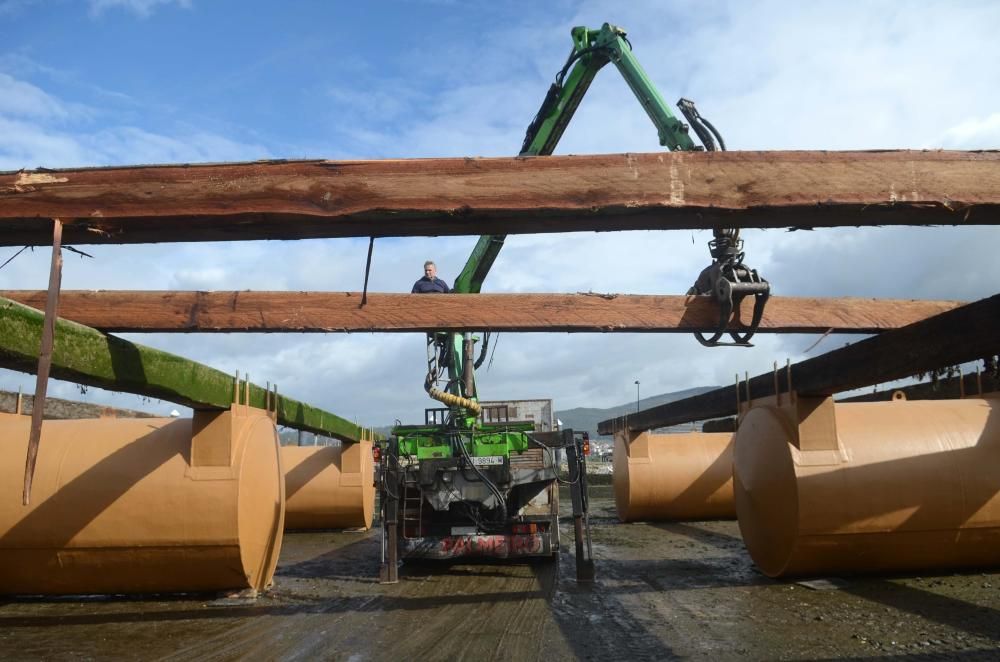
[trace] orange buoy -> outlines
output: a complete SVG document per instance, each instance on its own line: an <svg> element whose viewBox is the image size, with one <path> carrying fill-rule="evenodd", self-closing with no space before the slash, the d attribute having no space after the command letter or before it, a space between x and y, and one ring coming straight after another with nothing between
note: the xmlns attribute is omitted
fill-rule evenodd
<svg viewBox="0 0 1000 662"><path fill-rule="evenodd" d="M795 407L754 406L744 415L735 437L734 464L735 497L740 529L752 560L769 576L933 569L1000 565L1000 401L993 397L956 400L834 404L832 399L804 399Z"/></svg>
<svg viewBox="0 0 1000 662"><path fill-rule="evenodd" d="M69 594L179 592L265 588L272 580L282 540L284 492L276 427L265 411L237 405L227 412L196 412L193 419L175 418L48 420L43 424L30 506L21 505L21 488L30 417L0 413L0 436L6 449L0 461L0 592L7 594Z"/></svg>
<svg viewBox="0 0 1000 662"><path fill-rule="evenodd" d="M616 435L613 456L613 481L618 516L622 521L653 520L694 520L735 518L732 476L732 433L653 434L644 432L636 435L629 444L623 432Z"/></svg>
<svg viewBox="0 0 1000 662"><path fill-rule="evenodd" d="M281 451L286 483L286 508L285 525L287 529L371 528L375 498L374 477L374 466L371 441L362 441L340 446L282 446Z"/></svg>

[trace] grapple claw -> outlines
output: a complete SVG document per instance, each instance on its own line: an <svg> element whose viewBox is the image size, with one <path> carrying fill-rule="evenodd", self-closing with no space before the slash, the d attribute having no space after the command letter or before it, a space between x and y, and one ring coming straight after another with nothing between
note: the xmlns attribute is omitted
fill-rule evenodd
<svg viewBox="0 0 1000 662"><path fill-rule="evenodd" d="M710 295L719 305L719 323L713 335L707 338L700 331L693 334L701 344L708 347L727 346L752 347L750 340L758 329L770 291L770 285L756 271L743 263L742 241L738 236L738 230L717 230L714 239L708 243L714 262L701 273L688 294ZM755 301L751 322L746 331L728 331L734 309L738 311L743 299L748 296L753 296ZM727 332L734 342L719 342Z"/></svg>

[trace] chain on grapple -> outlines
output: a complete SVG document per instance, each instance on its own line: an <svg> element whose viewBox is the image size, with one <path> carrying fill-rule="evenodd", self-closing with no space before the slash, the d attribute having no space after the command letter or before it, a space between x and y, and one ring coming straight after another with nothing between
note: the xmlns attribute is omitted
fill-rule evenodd
<svg viewBox="0 0 1000 662"><path fill-rule="evenodd" d="M719 323L713 335L707 339L700 331L694 334L697 340L705 346L734 346L751 347L749 341L758 329L770 291L770 285L753 269L744 264L743 242L739 237L739 229L715 229L713 239L708 244L713 263L703 270L688 294L711 295L719 306ZM738 311L743 299L751 295L755 298L751 322L746 332L728 331L733 342L718 342L726 332L734 309Z"/></svg>

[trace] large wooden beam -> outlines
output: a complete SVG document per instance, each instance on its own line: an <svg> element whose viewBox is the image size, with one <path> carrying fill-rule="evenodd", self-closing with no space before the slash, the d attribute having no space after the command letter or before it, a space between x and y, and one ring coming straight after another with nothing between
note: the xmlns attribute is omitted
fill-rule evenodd
<svg viewBox="0 0 1000 662"><path fill-rule="evenodd" d="M932 370L996 355L1000 350L1000 335L995 331L1000 315L1000 295L995 295L893 331L889 331L791 366L791 387L802 395L828 395L904 378ZM687 422L711 419L733 414L736 408L737 393L735 384L699 395L641 411L634 415L602 421L598 427L600 434L613 434L616 430L643 431ZM775 394L775 375L770 372L749 379L750 398L768 397ZM788 390L785 368L778 370L779 389ZM746 391L742 390L741 399L746 400ZM740 389L748 388L741 382Z"/></svg>
<svg viewBox="0 0 1000 662"><path fill-rule="evenodd" d="M1000 224L1000 152L874 151L868 152L684 152L574 156L356 161L276 161L232 164L152 166L0 172L0 245L43 245L49 242L52 217L64 221L66 244L293 239L316 237L447 235L704 228L720 226L804 228L849 225Z"/></svg>
<svg viewBox="0 0 1000 662"><path fill-rule="evenodd" d="M64 319L57 320L51 372L52 377L87 385L161 399L199 409L226 409L232 404L234 395L234 376L184 358L122 339ZM43 316L39 311L10 300L0 299L0 367L31 373L37 369L37 355L42 332ZM293 428L330 436L349 442L361 440L362 428L335 415L278 394L277 423ZM264 409L266 396L264 388L250 384L248 404Z"/></svg>
<svg viewBox="0 0 1000 662"><path fill-rule="evenodd" d="M133 332L330 332L387 332L487 330L533 332L541 331L592 332L685 332L714 330L718 322L718 307L706 296L691 296L571 294L455 294L430 298L426 295L371 293L362 308L360 292L272 292L250 291L206 292L178 291L62 291L61 316L104 331ZM961 302L840 298L808 298L772 297L768 302L759 331L775 333L874 333L899 327L960 306ZM1 296L36 308L45 301L45 291L0 291ZM753 300L746 300L734 329L752 317Z"/></svg>
<svg viewBox="0 0 1000 662"><path fill-rule="evenodd" d="M964 397L976 397L993 393L1000 389L1000 380L988 373L974 373L964 375L960 382L959 377L942 378L936 382L924 382L843 398L837 398L837 403L884 402L893 400L896 393L902 393L907 400L929 400L958 399ZM705 421L702 427L702 432L733 432L736 428L736 417Z"/></svg>

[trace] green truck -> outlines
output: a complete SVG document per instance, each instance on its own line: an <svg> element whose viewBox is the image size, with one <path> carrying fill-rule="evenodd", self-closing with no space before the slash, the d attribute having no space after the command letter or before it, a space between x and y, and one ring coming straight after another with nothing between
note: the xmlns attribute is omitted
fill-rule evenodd
<svg viewBox="0 0 1000 662"><path fill-rule="evenodd" d="M382 551L381 582L397 582L399 561L406 558L558 556L560 548L558 488L561 480L568 484L572 503L578 581L591 581L595 575L589 534L585 463L590 440L570 430L537 430L533 421L519 420L508 405L481 405L474 372L485 361L491 333L428 333L426 393L443 406L426 410L423 424L395 426L381 462ZM578 26L571 31L573 48L528 129L520 155L542 156L551 154L598 71L609 62L614 63L657 128L660 144L672 150L724 149L721 137L688 100L677 104L704 145L698 147L689 135L689 125L675 118L635 58L623 30L607 23L597 31ZM720 302L720 332L709 339L698 337L704 344L718 344L733 306L742 296L753 295L762 309L767 283L743 265L738 230L719 228L709 246L716 261L698 278L712 291L695 291L706 295L725 290ZM478 293L503 244L505 235L481 236L453 288L457 293ZM752 332L734 340L745 345ZM561 478L560 466L564 458L568 470Z"/></svg>

